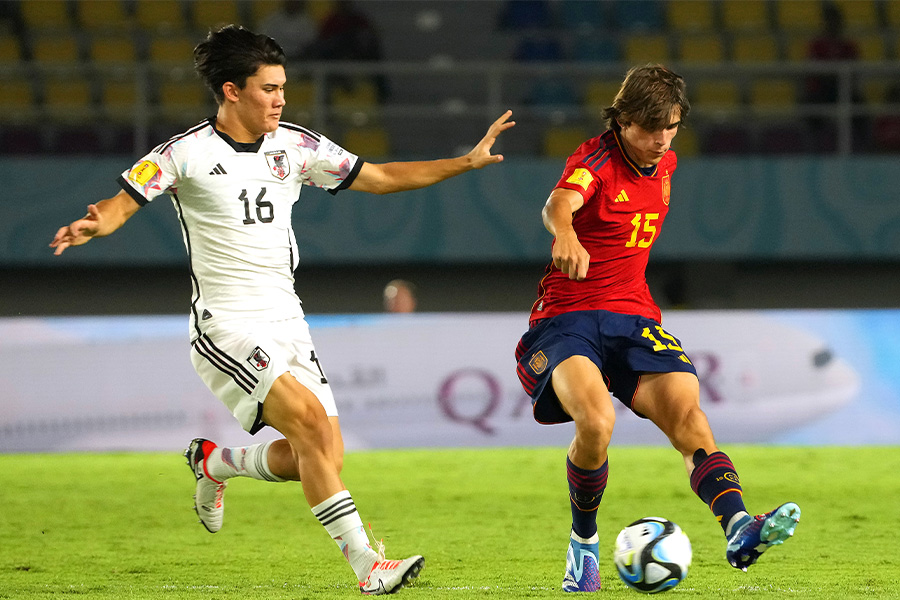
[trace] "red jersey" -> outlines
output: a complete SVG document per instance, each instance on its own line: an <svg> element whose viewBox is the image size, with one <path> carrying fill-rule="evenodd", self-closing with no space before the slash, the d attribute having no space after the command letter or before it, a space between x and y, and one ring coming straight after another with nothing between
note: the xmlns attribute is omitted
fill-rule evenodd
<svg viewBox="0 0 900 600"><path fill-rule="evenodd" d="M581 281L571 280L550 262L538 290L538 298L532 308L531 321L579 310L604 310L617 313L639 315L661 323L661 314L647 286L645 273L651 247L658 237L669 206L671 176L677 165L676 154L669 149L651 175L644 175L635 163L623 152L618 134L610 129L600 136L586 141L568 159L562 176L555 187L577 191L584 199L584 205L573 215L573 226L580 242L591 257L586 278Z"/></svg>

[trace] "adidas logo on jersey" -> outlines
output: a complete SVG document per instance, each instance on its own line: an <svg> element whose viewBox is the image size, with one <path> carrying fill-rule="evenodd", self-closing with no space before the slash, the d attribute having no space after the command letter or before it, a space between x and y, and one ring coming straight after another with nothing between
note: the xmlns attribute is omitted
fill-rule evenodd
<svg viewBox="0 0 900 600"><path fill-rule="evenodd" d="M618 195L615 199L616 204L617 203L622 202L626 202L630 201L630 199L627 195L624 189L618 194Z"/></svg>
<svg viewBox="0 0 900 600"><path fill-rule="evenodd" d="M227 174L227 173L221 165L217 163L217 164L213 170L208 174L212 175L223 174Z"/></svg>

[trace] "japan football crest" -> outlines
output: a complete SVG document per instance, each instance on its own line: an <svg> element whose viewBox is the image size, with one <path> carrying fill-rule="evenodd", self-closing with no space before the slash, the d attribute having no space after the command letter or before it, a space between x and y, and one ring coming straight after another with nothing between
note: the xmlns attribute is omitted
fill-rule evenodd
<svg viewBox="0 0 900 600"><path fill-rule="evenodd" d="M268 367L270 360L269 356L259 347L257 346L246 360L258 371L262 371Z"/></svg>
<svg viewBox="0 0 900 600"><path fill-rule="evenodd" d="M270 151L265 153L266 159L271 173L280 180L284 180L290 173L290 166L285 151Z"/></svg>

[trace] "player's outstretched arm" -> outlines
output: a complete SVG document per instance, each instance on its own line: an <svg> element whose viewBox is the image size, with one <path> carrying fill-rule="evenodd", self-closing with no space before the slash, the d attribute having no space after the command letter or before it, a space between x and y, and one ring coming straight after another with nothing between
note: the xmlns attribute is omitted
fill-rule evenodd
<svg viewBox="0 0 900 600"><path fill-rule="evenodd" d="M590 256L578 239L573 227L573 215L583 205L584 201L581 195L574 191L562 188L556 188L549 197L542 212L543 222L548 231L554 235L556 239L552 251L553 264L571 279L582 280L586 277L590 261Z"/></svg>
<svg viewBox="0 0 900 600"><path fill-rule="evenodd" d="M123 190L113 197L88 206L88 213L82 218L60 228L51 242L50 247L55 249L54 255L59 255L68 247L81 245L86 243L95 237L101 237L111 234L122 226L141 206L136 202Z"/></svg>
<svg viewBox="0 0 900 600"><path fill-rule="evenodd" d="M457 158L428 161L396 162L378 164L364 163L357 176L348 189L379 194L383 194L422 188L474 169L480 169L488 165L503 161L503 155L491 154L492 147L499 135L516 124L509 120L513 111L507 111L491 125L486 134L470 152Z"/></svg>

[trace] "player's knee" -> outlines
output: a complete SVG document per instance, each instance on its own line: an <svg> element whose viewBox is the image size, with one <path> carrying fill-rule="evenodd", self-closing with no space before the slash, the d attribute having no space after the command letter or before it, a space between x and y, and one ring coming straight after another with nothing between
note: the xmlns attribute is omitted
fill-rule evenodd
<svg viewBox="0 0 900 600"><path fill-rule="evenodd" d="M579 411L577 415L573 415L576 425L577 435L593 440L597 443L603 445L608 445L610 439L615 425L615 411L598 405L590 405Z"/></svg>

